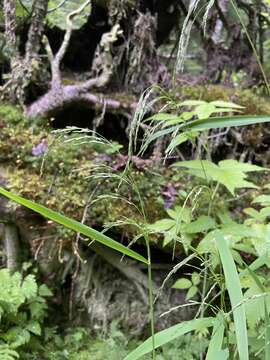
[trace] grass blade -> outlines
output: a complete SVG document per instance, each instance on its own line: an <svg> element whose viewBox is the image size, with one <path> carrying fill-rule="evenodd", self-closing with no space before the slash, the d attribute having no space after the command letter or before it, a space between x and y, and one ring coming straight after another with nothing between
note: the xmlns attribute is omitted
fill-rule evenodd
<svg viewBox="0 0 270 360"><path fill-rule="evenodd" d="M218 354L222 353L222 347L224 335L224 325L222 317L218 314L216 319L211 338L206 356L205 360L214 360L219 359Z"/></svg>
<svg viewBox="0 0 270 360"><path fill-rule="evenodd" d="M181 127L186 128L190 130L194 130L198 131L214 129L221 128L238 126L242 126L263 123L270 122L270 115L258 115L254 116L246 115L242 115L240 116L228 116L216 117L212 117L205 119L201 119L192 121L188 123L182 125Z"/></svg>
<svg viewBox="0 0 270 360"><path fill-rule="evenodd" d="M148 264L148 261L144 257L132 250L126 247L102 233L75 220L67 217L61 214L49 209L46 207L24 198L6 190L0 186L0 194L14 201L19 204L24 206L40 214L45 217L74 231L82 234L93 240L100 242L104 245L124 254L141 262Z"/></svg>
<svg viewBox="0 0 270 360"><path fill-rule="evenodd" d="M224 273L226 286L228 291L232 309L235 327L237 347L238 352L240 360L249 360L248 347L248 342L246 322L246 318L245 309L243 301L243 296L241 288L240 280L238 274L233 258L223 234L220 231L216 233L216 239L217 247L219 252Z"/></svg>
<svg viewBox="0 0 270 360"><path fill-rule="evenodd" d="M162 346L171 341L189 332L196 330L204 329L208 327L212 327L216 319L210 317L208 318L195 319L190 321L186 321L161 331L155 334L154 338L155 348ZM124 358L124 360L136 360L140 358L144 355L152 351L152 338L150 337L144 342Z"/></svg>
<svg viewBox="0 0 270 360"><path fill-rule="evenodd" d="M268 307L267 300L265 296L264 299L264 303L265 323L265 348L264 346L265 360L266 360L270 359L270 321ZM267 290L263 284L262 283L260 279L252 269L251 266L248 266L243 260L243 263L246 269L253 279L258 287L262 292L263 293L267 292ZM267 253L263 256L267 257ZM252 265L256 262L254 262L251 265Z"/></svg>

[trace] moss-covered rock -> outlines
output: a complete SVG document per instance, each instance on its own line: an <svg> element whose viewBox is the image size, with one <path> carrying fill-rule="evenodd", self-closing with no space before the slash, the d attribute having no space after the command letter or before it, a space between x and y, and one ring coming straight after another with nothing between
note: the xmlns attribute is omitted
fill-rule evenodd
<svg viewBox="0 0 270 360"><path fill-rule="evenodd" d="M126 163L126 157L118 153L119 144L96 141L86 133L73 129L67 131L51 132L49 127L38 124L29 123L17 108L4 105L0 106L0 163L5 169L5 175L8 189L76 219L81 220L85 208L89 201L89 197L100 200L94 202L89 212L86 221L89 225L99 227L108 222L114 222L128 217L138 222L142 221L142 216L136 208L140 206L139 196L132 188L131 181L135 181L144 202L150 222L163 215L164 208L161 196L161 190L170 176L165 168L159 171L160 176L153 176L149 169L142 170L136 167L131 173L126 180L121 181L122 171ZM125 230L125 236L133 237L135 229L128 226Z"/></svg>

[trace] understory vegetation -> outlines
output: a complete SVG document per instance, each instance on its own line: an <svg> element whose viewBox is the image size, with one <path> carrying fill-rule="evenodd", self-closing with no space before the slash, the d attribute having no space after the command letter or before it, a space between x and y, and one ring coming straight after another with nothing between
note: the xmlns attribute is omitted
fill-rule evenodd
<svg viewBox="0 0 270 360"><path fill-rule="evenodd" d="M270 222L270 150L270 91L269 0L247 1L236 0L150 1L0 0L0 301L0 360L138 360L227 360L270 359Z"/></svg>

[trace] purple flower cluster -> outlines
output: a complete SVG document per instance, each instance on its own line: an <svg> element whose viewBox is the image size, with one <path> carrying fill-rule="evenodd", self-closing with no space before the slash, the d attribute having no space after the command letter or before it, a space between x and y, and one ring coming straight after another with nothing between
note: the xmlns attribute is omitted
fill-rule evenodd
<svg viewBox="0 0 270 360"><path fill-rule="evenodd" d="M45 153L48 148L48 147L47 143L45 139L42 139L40 143L34 146L33 147L31 153L34 156L39 156Z"/></svg>
<svg viewBox="0 0 270 360"><path fill-rule="evenodd" d="M174 203L175 199L176 199L177 191L174 185L175 184L169 183L162 189L161 194L164 200L164 208L166 209L171 208Z"/></svg>

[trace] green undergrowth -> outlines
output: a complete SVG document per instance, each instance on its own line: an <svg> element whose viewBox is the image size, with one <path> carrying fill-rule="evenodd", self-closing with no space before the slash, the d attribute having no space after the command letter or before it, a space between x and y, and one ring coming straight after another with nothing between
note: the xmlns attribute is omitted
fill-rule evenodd
<svg viewBox="0 0 270 360"><path fill-rule="evenodd" d="M127 160L118 153L119 145L115 143L105 144L95 144L85 141L70 141L74 137L78 138L78 135L54 133L46 126L33 123L29 124L22 116L19 110L11 106L1 105L0 110L0 157L1 171L8 188L19 194L80 220L91 193L95 197L105 194L115 193L119 183L117 176L121 173ZM151 198L151 203L148 207L148 214L153 220L163 213L163 203L160 193L162 188L170 178L165 167L155 178L149 169L143 170L135 167L133 174L146 203ZM100 201L91 208L90 224L96 226L119 219L122 215L137 218L137 213L132 206L123 206L123 200L109 198ZM115 179L102 178L97 181L90 178L96 175L96 168L103 172L109 166L117 168L113 172ZM124 183L121 190L120 197L124 194L129 196L130 201L138 203L138 199L132 192L129 186ZM33 149L40 144L44 146L44 151L39 155L33 155Z"/></svg>
<svg viewBox="0 0 270 360"><path fill-rule="evenodd" d="M253 115L261 115L270 114L270 107L269 100L265 97L256 95L253 90L248 89L244 90L237 88L233 88L227 87L220 85L198 85L196 86L185 86L175 90L174 91L180 98L185 99L192 99L208 101L208 102L217 100L217 99L225 101L233 102L244 107L242 114Z"/></svg>
<svg viewBox="0 0 270 360"><path fill-rule="evenodd" d="M133 192L132 185L120 180L127 160L119 151L122 147L116 143L98 143L92 142L82 133L66 132L52 132L49 126L38 120L30 123L23 116L18 108L7 105L0 105L0 162L1 174L10 190L29 199L40 203L75 219L81 220L86 207L91 200L91 208L88 212L86 223L91 226L99 227L129 218L138 223L143 220L136 207L140 202L137 192ZM196 186L201 185L201 180L190 176L183 171L179 172L176 168L163 166L162 162L157 164L148 160L139 159L133 166L132 175L143 201L148 222L153 223L157 220L166 217L166 207L182 206L190 193L192 199L196 193ZM136 228L131 224L121 228L112 228L116 235L132 239L136 234ZM195 212L197 216L206 214L209 203L209 192L198 190L200 194L200 210ZM213 212L215 207L228 197L227 192L221 191L216 194L217 200L213 205ZM69 231L57 228L60 238L68 242L71 236ZM187 95L192 98L192 90L196 97L202 90L198 87L194 90L186 88ZM158 244L162 244L163 238L152 234L150 239ZM222 88L216 87L213 97L220 97L222 93ZM34 156L33 151L40 146L41 150L40 154ZM224 211L228 210L232 204L224 202ZM248 196L243 199L239 198L242 206L248 201ZM268 182L261 175L262 182ZM208 92L201 92L206 96ZM191 205L187 202L185 206ZM108 168L113 169L108 172Z"/></svg>
<svg viewBox="0 0 270 360"><path fill-rule="evenodd" d="M22 359L25 360L38 360L41 358L45 360L122 360L132 350L141 343L136 340L129 341L127 336L119 329L117 321L113 321L108 334L96 336L90 333L86 328L78 327L67 329L61 336L54 328L48 328L45 333L45 345L38 351L30 355L26 353ZM199 353L205 351L208 343L207 338L199 334L191 335L190 334L173 342L166 346L162 347L157 355L157 360L176 360L180 358L184 360L199 359ZM141 360L150 360L152 356L146 355Z"/></svg>
<svg viewBox="0 0 270 360"><path fill-rule="evenodd" d="M103 360L121 360L131 351L140 344L139 340L122 331L117 320L112 321L106 333L83 327L73 327L69 324L61 324L61 327L55 326L54 321L50 315L53 311L52 304L54 295L45 284L40 284L37 279L36 268L29 273L30 264L24 263L22 274L16 271L13 275L6 269L0 269L0 308L1 320L0 343L0 360L13 360L17 359L26 360ZM188 335L161 348L158 354L157 360L177 360L181 354L182 360L199 359L198 353L205 351L208 343L207 334L198 333L192 336ZM151 360L147 355L141 359Z"/></svg>

